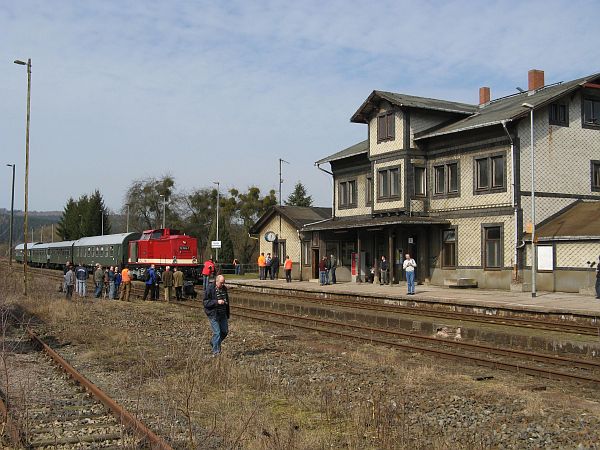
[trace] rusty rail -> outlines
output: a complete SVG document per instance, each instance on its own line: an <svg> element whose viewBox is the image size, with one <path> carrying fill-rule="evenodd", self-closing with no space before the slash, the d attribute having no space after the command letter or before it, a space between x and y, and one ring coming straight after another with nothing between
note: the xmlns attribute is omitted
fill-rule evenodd
<svg viewBox="0 0 600 450"><path fill-rule="evenodd" d="M171 446L159 436L157 435L138 419L126 410L97 386L82 375L55 351L44 342L28 327L25 328L31 340L41 347L68 375L82 386L106 407L129 429L137 436L146 441L151 448L155 450L173 450Z"/></svg>

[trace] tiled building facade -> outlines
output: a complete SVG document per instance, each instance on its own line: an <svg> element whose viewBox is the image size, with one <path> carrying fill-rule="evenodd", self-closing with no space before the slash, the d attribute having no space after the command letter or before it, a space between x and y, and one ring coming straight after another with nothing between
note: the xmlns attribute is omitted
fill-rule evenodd
<svg viewBox="0 0 600 450"><path fill-rule="evenodd" d="M568 82L545 86L542 71L530 71L529 91L491 101L487 87L480 90L480 105L474 105L374 91L351 118L353 122L367 125L367 140L316 162L319 167L329 162L334 182L333 197L334 210L332 219L302 227L302 264L304 277L316 277L315 260L333 253L339 261L338 280L364 280L371 266L377 269L382 254L392 263L392 284L402 281L404 276L401 270L402 253L410 252L417 261L417 280L441 285L460 278L473 278L481 288L528 288L527 225L531 220L531 177L530 113L533 108L535 165L536 225L541 225L577 200L600 200L600 73ZM356 270L351 274L353 257Z"/></svg>

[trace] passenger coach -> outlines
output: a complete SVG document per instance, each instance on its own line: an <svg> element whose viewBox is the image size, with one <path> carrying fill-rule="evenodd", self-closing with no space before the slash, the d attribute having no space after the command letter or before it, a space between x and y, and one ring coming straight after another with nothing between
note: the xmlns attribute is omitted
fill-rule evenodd
<svg viewBox="0 0 600 450"><path fill-rule="evenodd" d="M127 263L129 242L139 239L140 233L122 233L116 234L81 238L73 243L73 255L72 260L77 264L82 264L88 266L93 266L98 263L104 266L116 265L121 267Z"/></svg>

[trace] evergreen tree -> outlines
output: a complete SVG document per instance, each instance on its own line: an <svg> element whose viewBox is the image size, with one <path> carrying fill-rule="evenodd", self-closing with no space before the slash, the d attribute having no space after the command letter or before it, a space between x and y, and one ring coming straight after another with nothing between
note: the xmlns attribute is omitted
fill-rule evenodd
<svg viewBox="0 0 600 450"><path fill-rule="evenodd" d="M78 208L76 203L73 198L69 198L65 207L64 208L63 213L59 221L57 228L57 232L62 240L67 240L78 239L80 236L80 224Z"/></svg>
<svg viewBox="0 0 600 450"><path fill-rule="evenodd" d="M86 236L94 236L102 234L102 222L104 219L104 234L110 234L111 226L107 210L100 192L97 189L91 196L83 195L76 201L70 197L65 207L57 228L58 235L64 240L74 240Z"/></svg>
<svg viewBox="0 0 600 450"><path fill-rule="evenodd" d="M305 188L302 183L298 181L295 186L294 191L289 195L288 199L284 202L286 206L292 206L309 207L313 205L312 196L308 196Z"/></svg>

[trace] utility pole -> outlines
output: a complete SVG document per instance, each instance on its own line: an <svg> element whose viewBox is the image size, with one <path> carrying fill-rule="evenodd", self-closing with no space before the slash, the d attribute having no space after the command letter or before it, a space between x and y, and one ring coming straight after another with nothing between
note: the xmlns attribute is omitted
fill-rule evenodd
<svg viewBox="0 0 600 450"><path fill-rule="evenodd" d="M215 181L212 183L217 185L217 198L216 219L216 240L219 241L219 217L220 195L220 183L219 181ZM218 262L218 253L219 249L217 247L215 250L215 261Z"/></svg>
<svg viewBox="0 0 600 450"><path fill-rule="evenodd" d="M24 295L28 296L27 281L27 270L28 252L27 248L28 234L28 186L29 164L29 146L30 124L30 108L31 86L31 58L29 58L27 63L20 60L15 60L14 63L20 65L26 65L27 67L28 82L27 99L26 133L26 148L25 171L25 190L24 213L24 291Z"/></svg>
<svg viewBox="0 0 600 450"><path fill-rule="evenodd" d="M536 232L536 221L535 198L535 158L534 135L534 106L529 103L523 103L522 106L530 110L530 135L531 169L531 217L532 221L531 242L532 255L531 268L531 296L536 298L537 294L536 284L537 270L537 259Z"/></svg>
<svg viewBox="0 0 600 450"><path fill-rule="evenodd" d="M126 232L129 233L129 220L130 208L130 204L128 203L126 204L127 208L127 213L126 228Z"/></svg>
<svg viewBox="0 0 600 450"><path fill-rule="evenodd" d="M282 184L284 180L282 178L282 163L291 164L281 158L279 158L279 206L282 206Z"/></svg>
<svg viewBox="0 0 600 450"><path fill-rule="evenodd" d="M104 233L104 212L101 208L100 213L101 211L101 234L103 237Z"/></svg>
<svg viewBox="0 0 600 450"><path fill-rule="evenodd" d="M10 229L9 234L10 232L9 239L9 266L13 267L12 266L13 252L13 232L14 210L14 196L15 174L15 164L7 164L7 166L12 167L12 187L11 206Z"/></svg>

